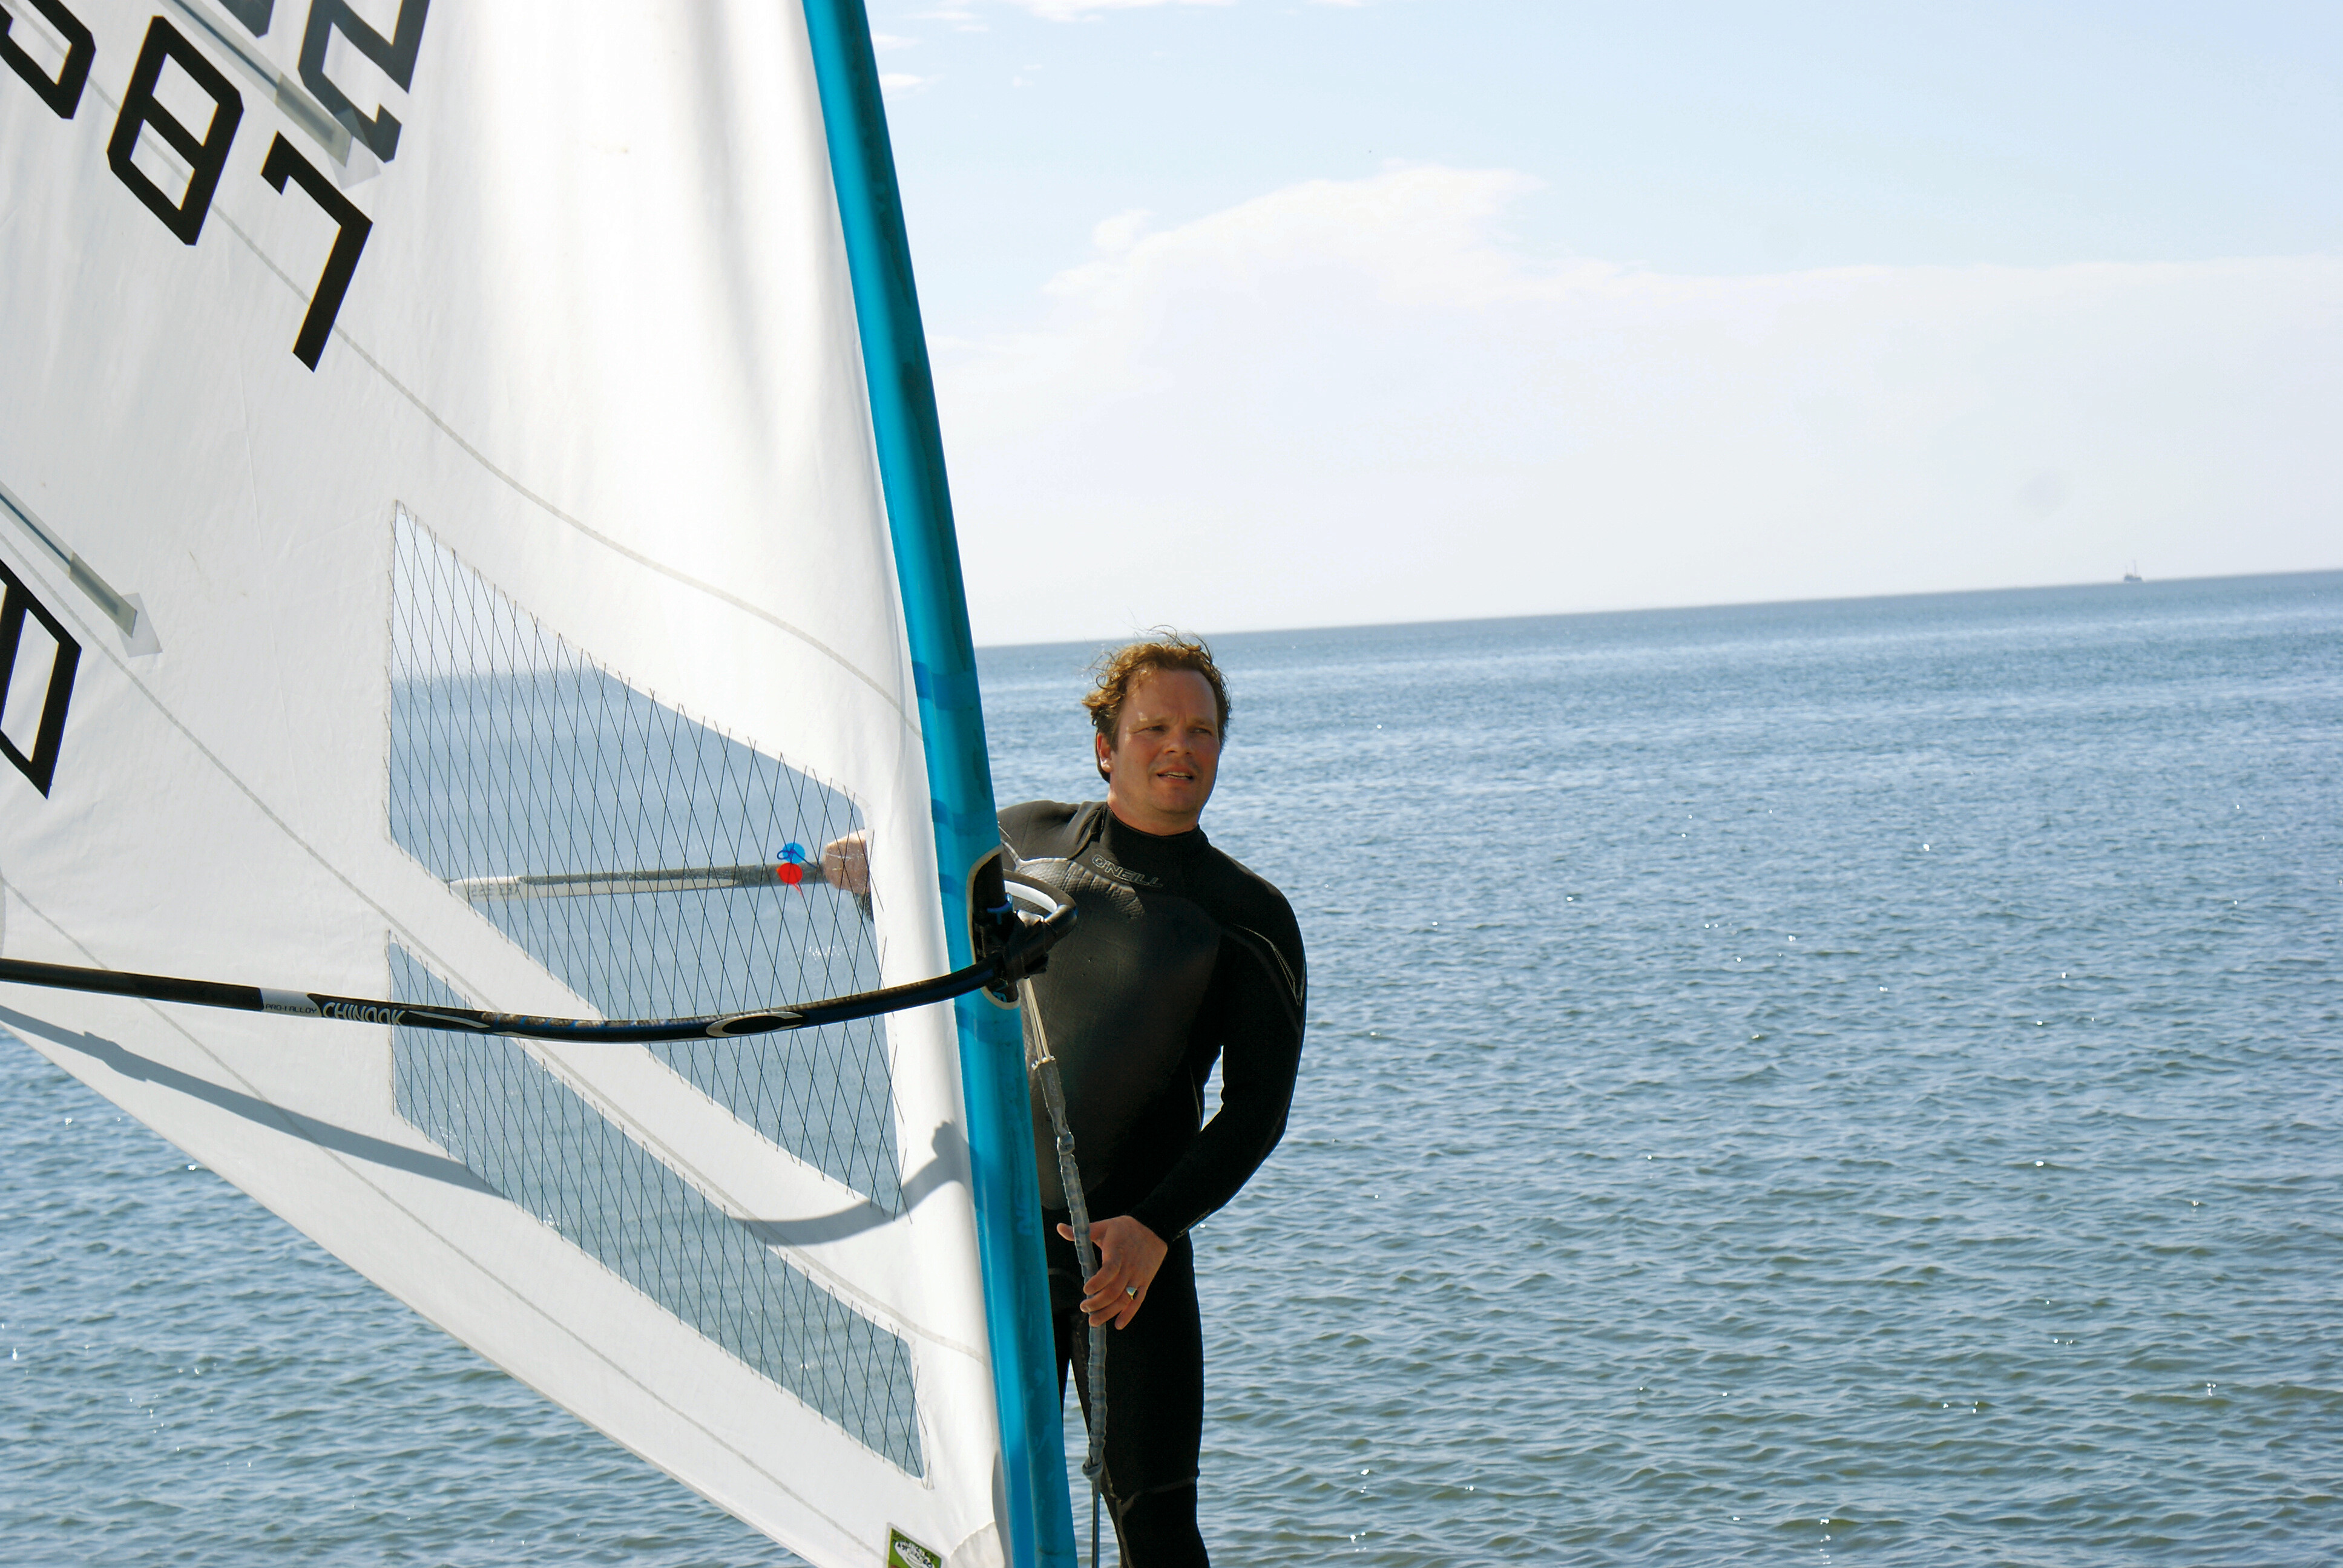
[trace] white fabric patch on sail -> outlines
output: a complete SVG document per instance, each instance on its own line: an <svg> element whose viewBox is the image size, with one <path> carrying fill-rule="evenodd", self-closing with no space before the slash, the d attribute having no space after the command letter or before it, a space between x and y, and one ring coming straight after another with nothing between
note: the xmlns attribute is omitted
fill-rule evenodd
<svg viewBox="0 0 2343 1568"><path fill-rule="evenodd" d="M646 0L609 15L549 0L281 4L260 35L212 0L4 0L18 54L0 57L0 631L24 651L0 689L0 944L10 958L564 1016L670 1015L899 983L949 969L925 766L830 173L801 13L776 0ZM1 986L0 1023L498 1363L817 1564L880 1563L896 1530L960 1565L998 1562L995 1417L952 1022L945 1006L806 1035L678 1048L528 1045ZM829 889L716 888L503 901L450 889L480 879L753 863L855 826L874 842L870 913Z"/></svg>

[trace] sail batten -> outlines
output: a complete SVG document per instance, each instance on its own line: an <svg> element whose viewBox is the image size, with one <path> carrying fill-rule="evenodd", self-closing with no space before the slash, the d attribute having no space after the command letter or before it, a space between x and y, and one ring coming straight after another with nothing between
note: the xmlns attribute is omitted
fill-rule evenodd
<svg viewBox="0 0 2343 1568"><path fill-rule="evenodd" d="M980 715L900 224L874 241L870 213L894 202L864 17L851 0L647 0L616 27L548 0L407 0L287 7L259 35L233 5L62 0L79 33L0 68L0 960L139 974L246 977L318 988L228 1011L0 980L0 1023L462 1340L627 1447L818 1564L877 1563L903 1540L955 1566L1061 1561L1070 1543L1025 1149L1014 1018L971 1000L739 1038L584 1045L417 1027L436 1007L584 1020L755 1016L969 970L968 885L992 833ZM826 885L821 845L857 833L870 845L868 893ZM403 1021L320 1021L322 994L390 1000Z"/></svg>

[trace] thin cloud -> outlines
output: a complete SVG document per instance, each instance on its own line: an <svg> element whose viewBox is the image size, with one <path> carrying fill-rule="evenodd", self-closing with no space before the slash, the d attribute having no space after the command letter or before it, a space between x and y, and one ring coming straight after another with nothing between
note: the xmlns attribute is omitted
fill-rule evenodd
<svg viewBox="0 0 2343 1568"><path fill-rule="evenodd" d="M1097 250L1110 255L1126 252L1136 244L1152 214L1144 208L1127 211L1101 221L1092 229L1092 244Z"/></svg>
<svg viewBox="0 0 2343 1568"><path fill-rule="evenodd" d="M1101 223L1092 256L1050 281L1035 328L936 350L973 615L990 641L1111 633L1084 606L1123 604L1143 560L1151 617L1210 628L1278 627L2112 578L2136 555L2151 576L2343 566L2331 532L2343 492L2343 257L2050 267L1853 267L1758 276L1676 276L1597 260L1544 261L1505 238L1502 220L1537 184L1512 172L1409 167L1360 181L1312 181L1161 231L1129 213Z"/></svg>

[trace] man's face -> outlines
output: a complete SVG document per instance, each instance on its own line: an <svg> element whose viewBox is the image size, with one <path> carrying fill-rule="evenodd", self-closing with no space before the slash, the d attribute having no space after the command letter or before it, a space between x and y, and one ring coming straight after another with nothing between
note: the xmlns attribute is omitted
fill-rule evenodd
<svg viewBox="0 0 2343 1568"><path fill-rule="evenodd" d="M1214 786L1221 740L1217 705L1210 684L1194 670L1151 672L1133 684L1124 699L1113 745L1104 736L1094 736L1097 758L1108 776L1109 806L1124 823L1151 834L1172 834L1194 829Z"/></svg>

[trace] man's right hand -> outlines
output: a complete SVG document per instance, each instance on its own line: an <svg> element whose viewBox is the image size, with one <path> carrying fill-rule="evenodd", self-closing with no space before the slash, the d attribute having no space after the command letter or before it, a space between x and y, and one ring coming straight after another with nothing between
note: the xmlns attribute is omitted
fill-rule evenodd
<svg viewBox="0 0 2343 1568"><path fill-rule="evenodd" d="M858 830L825 844L821 852L820 864L823 879L830 886L856 896L868 897L870 892L867 830Z"/></svg>
<svg viewBox="0 0 2343 1568"><path fill-rule="evenodd" d="M1111 1322L1118 1330L1125 1328L1141 1309L1152 1281L1168 1254L1168 1246L1150 1228L1131 1216L1120 1216L1092 1222L1090 1232L1099 1258L1099 1271L1084 1282L1085 1295L1080 1304L1091 1328ZM1061 1222L1056 1229L1067 1241L1076 1240L1071 1226Z"/></svg>

